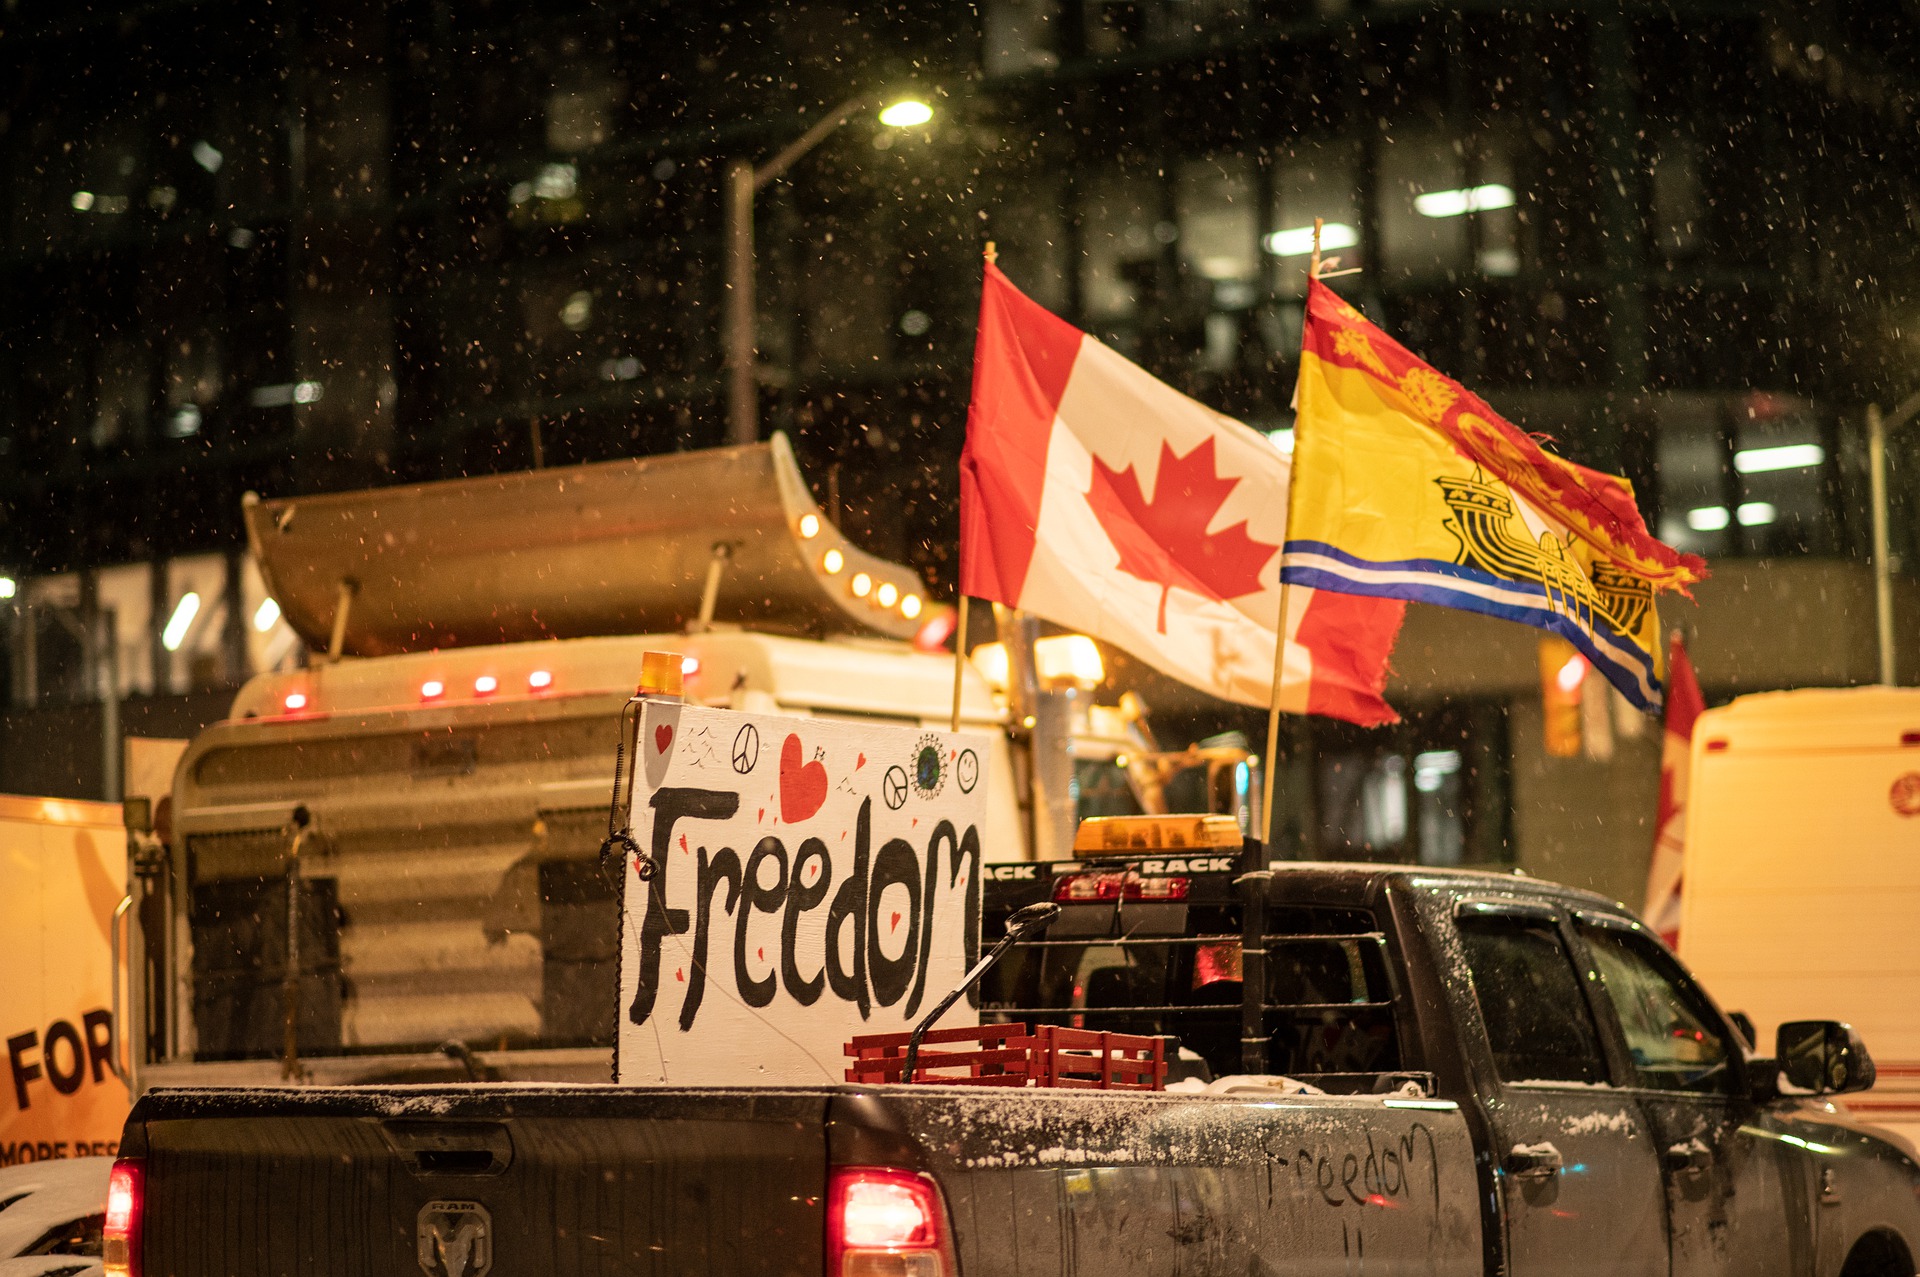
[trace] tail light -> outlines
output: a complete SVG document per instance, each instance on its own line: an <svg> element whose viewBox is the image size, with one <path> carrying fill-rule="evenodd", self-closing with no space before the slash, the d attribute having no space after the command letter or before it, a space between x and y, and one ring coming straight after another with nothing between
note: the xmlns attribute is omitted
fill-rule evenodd
<svg viewBox="0 0 1920 1277"><path fill-rule="evenodd" d="M103 1231L103 1269L107 1277L139 1277L143 1203L143 1162L137 1158L121 1158L115 1162L110 1173Z"/></svg>
<svg viewBox="0 0 1920 1277"><path fill-rule="evenodd" d="M927 1176L894 1168L840 1167L832 1170L828 1192L827 1277L956 1277L957 1271L944 1204L938 1186Z"/></svg>
<svg viewBox="0 0 1920 1277"><path fill-rule="evenodd" d="M1056 880L1053 895L1054 901L1062 903L1080 903L1121 900L1134 901L1179 901L1188 898L1191 881L1185 877L1144 878L1132 871L1069 875Z"/></svg>

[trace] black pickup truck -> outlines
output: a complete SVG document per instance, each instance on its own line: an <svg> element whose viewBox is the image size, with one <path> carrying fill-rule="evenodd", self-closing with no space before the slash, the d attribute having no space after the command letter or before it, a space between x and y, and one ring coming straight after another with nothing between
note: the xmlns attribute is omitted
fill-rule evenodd
<svg viewBox="0 0 1920 1277"><path fill-rule="evenodd" d="M1665 948L1619 903L1523 877L1355 864L1273 864L1254 845L1217 854L1170 852L991 867L984 931L991 938L1014 908L1050 899L1063 907L1044 939L1017 944L985 985L980 1016L1177 1038L1171 1089L1153 1094L888 1084L753 1090L514 1084L154 1091L139 1099L126 1128L108 1215L107 1271L158 1277L253 1275L791 1274L872 1277L1026 1274L1622 1274L1911 1277L1920 1240L1920 1172L1909 1150L1846 1120L1821 1096L1872 1084L1872 1061L1846 1025L1811 1021L1782 1027L1775 1056L1762 1058Z"/></svg>

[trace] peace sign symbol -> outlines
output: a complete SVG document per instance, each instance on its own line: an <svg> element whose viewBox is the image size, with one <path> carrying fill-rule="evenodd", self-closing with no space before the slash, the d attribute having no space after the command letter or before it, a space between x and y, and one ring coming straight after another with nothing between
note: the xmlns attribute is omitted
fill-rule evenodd
<svg viewBox="0 0 1920 1277"><path fill-rule="evenodd" d="M889 809L896 810L903 806L907 796L908 780L907 775L902 767L896 765L888 768L883 778L883 797Z"/></svg>
<svg viewBox="0 0 1920 1277"><path fill-rule="evenodd" d="M972 749L965 749L960 754L956 764L956 775L959 786L963 793L971 793L978 781L978 757Z"/></svg>
<svg viewBox="0 0 1920 1277"><path fill-rule="evenodd" d="M759 748L759 739L756 727L749 723L741 727L736 735L732 749L732 765L737 774L744 775L752 771L757 763Z"/></svg>

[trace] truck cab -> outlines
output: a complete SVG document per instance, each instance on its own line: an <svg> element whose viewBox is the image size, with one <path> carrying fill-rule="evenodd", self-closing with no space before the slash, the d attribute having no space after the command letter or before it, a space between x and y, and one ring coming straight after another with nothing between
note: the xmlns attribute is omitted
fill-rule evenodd
<svg viewBox="0 0 1920 1277"><path fill-rule="evenodd" d="M1841 1107L1875 1077L1859 1038L1834 1021L1807 1021L1782 1029L1773 1054L1760 1055L1683 964L1624 905L1578 890L1515 875L1371 865L1270 861L1220 817L1086 822L1075 861L990 866L987 935L1012 911L1041 900L1062 906L1044 941L1024 942L995 974L981 1004L982 1018L1167 1037L1175 1085L1216 1094L1403 1095L1462 1113L1476 1146L1485 1271L1530 1274L1903 1274L1920 1234L1920 1168L1897 1137L1855 1121ZM1339 1202L1356 1186L1337 1177L1322 1186ZM1829 1077L1803 1066L1815 1054Z"/></svg>

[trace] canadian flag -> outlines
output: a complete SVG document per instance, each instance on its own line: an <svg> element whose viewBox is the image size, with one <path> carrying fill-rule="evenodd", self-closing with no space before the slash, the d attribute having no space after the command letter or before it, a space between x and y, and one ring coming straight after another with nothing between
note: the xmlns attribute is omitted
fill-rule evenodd
<svg viewBox="0 0 1920 1277"><path fill-rule="evenodd" d="M1670 640L1660 786L1656 819L1656 839L1650 867L1644 916L1669 947L1678 948L1681 917L1687 797L1690 775L1691 741L1697 719L1705 708L1697 678L1678 632Z"/></svg>
<svg viewBox="0 0 1920 1277"><path fill-rule="evenodd" d="M961 590L1014 607L1107 641L1175 678L1224 699L1265 707L1271 698L1279 602L1279 548L1285 539L1291 459L1263 435L1181 394L1027 298L992 264L987 264L966 443L961 460ZM1280 707L1369 725L1398 721L1381 695L1404 602L1290 587Z"/></svg>

